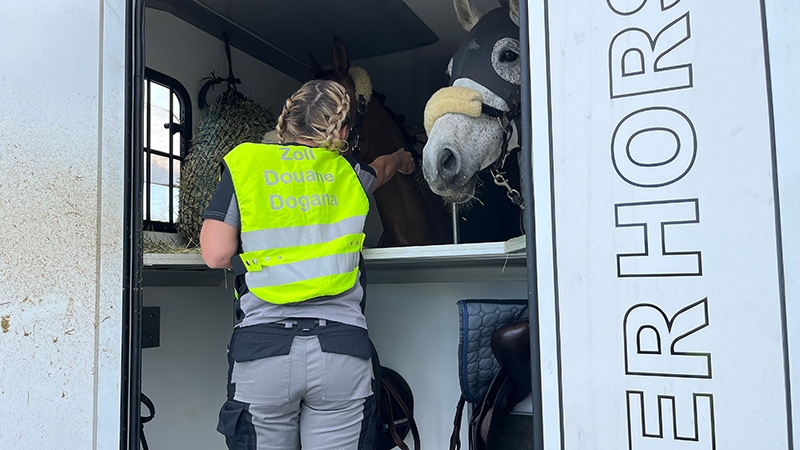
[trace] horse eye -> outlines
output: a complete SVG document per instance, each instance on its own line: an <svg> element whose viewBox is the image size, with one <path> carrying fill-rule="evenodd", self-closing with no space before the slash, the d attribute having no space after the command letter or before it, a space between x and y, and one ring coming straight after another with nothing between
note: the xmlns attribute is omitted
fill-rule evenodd
<svg viewBox="0 0 800 450"><path fill-rule="evenodd" d="M519 55L515 52L510 50L506 50L501 56L500 60L503 62L512 62L516 61Z"/></svg>

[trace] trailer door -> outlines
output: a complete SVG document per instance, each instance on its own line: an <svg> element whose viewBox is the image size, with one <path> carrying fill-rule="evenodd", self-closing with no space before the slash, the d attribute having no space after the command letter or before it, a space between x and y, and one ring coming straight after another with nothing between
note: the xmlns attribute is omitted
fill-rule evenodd
<svg viewBox="0 0 800 450"><path fill-rule="evenodd" d="M800 21L800 6L790 1L695 2L676 0L538 1L528 3L533 109L533 162L537 288L541 320L544 434L546 449L790 449L794 447L792 386L797 390L791 364L797 344L800 169L797 150L800 89L789 78L798 72L798 34L791 24Z"/></svg>

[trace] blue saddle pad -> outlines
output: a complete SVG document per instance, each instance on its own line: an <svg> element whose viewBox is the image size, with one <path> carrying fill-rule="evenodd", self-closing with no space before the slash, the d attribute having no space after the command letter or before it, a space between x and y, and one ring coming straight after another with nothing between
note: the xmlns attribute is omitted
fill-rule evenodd
<svg viewBox="0 0 800 450"><path fill-rule="evenodd" d="M458 357L460 386L465 399L471 403L476 403L481 400L487 391L492 380L501 367L494 356L491 347L491 337L496 330L514 321L528 304L527 299L467 299L458 301L460 325Z"/></svg>

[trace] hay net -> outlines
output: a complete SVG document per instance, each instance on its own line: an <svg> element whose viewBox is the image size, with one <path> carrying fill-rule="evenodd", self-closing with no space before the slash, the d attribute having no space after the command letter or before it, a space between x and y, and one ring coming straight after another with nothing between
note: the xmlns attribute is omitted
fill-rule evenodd
<svg viewBox="0 0 800 450"><path fill-rule="evenodd" d="M220 96L219 100L210 107L208 114L198 126L188 154L182 163L179 194L179 211L176 229L186 240L189 246L199 246L199 236L202 225L202 216L218 183L222 159L231 149L244 142L260 142L266 132L274 128L277 122L277 115L233 89Z"/></svg>

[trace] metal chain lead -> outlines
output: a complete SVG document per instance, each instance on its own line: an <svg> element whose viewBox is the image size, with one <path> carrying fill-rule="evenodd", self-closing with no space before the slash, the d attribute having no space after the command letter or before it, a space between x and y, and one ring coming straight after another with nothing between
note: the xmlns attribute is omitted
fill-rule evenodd
<svg viewBox="0 0 800 450"><path fill-rule="evenodd" d="M492 167L490 170L490 174L492 175L494 183L499 186L505 187L507 191L506 194L510 201L524 211L525 207L520 193L517 189L512 188L504 173Z"/></svg>
<svg viewBox="0 0 800 450"><path fill-rule="evenodd" d="M496 162L490 167L489 171L492 176L494 183L499 186L507 188L506 194L511 202L522 210L526 209L521 194L518 190L512 188L502 169L505 165L507 158L512 153L508 151L508 146L512 136L512 132L511 119L504 113L498 120L500 126L503 131L503 137L501 149L501 154ZM518 151L518 148L513 149Z"/></svg>

